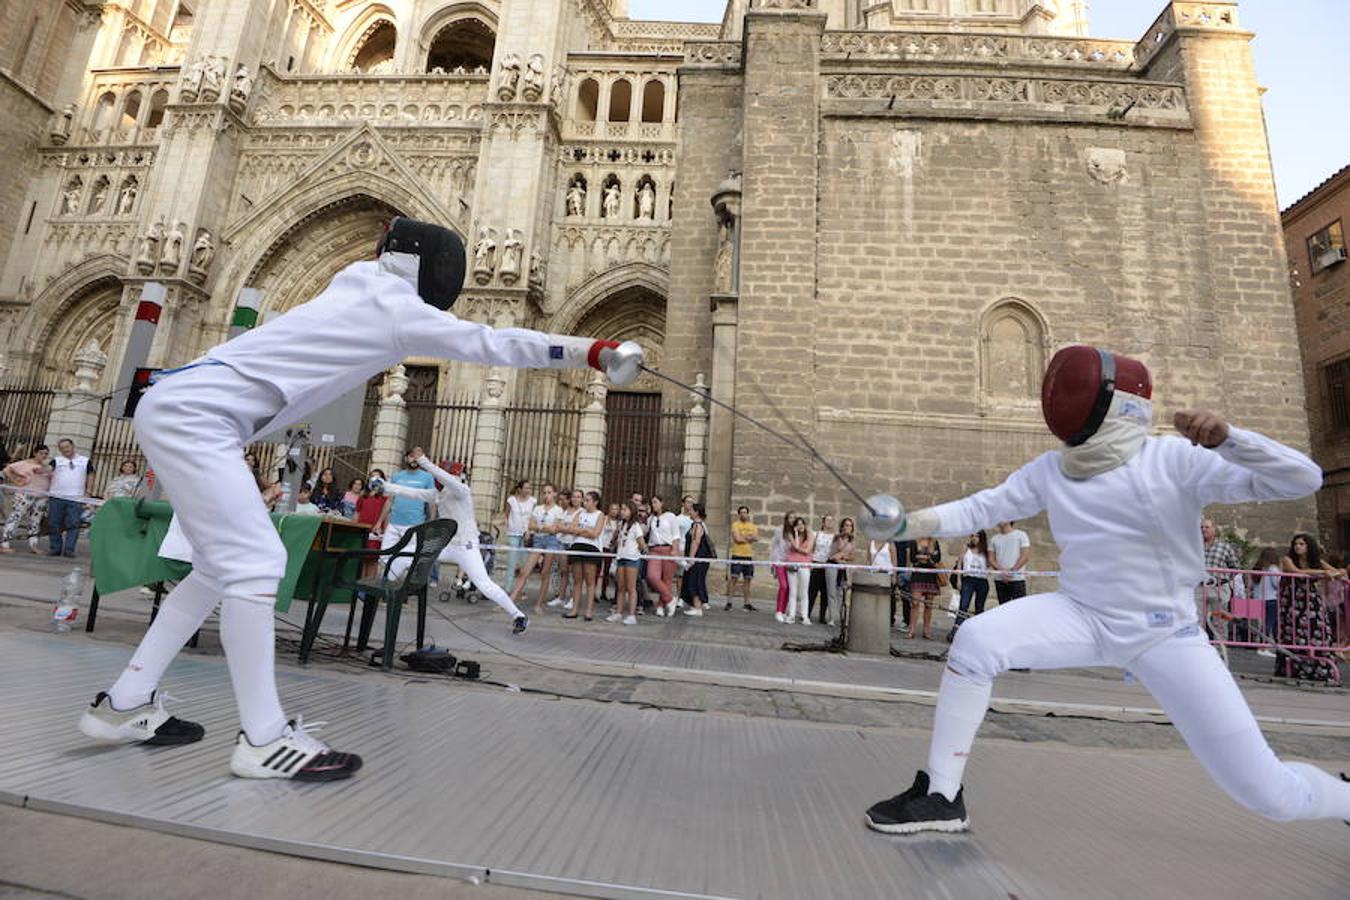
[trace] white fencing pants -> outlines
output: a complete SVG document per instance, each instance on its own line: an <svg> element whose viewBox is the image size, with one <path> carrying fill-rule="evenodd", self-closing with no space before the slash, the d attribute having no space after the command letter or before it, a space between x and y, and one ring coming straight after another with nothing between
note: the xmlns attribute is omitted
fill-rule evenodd
<svg viewBox="0 0 1350 900"><path fill-rule="evenodd" d="M275 685L273 607L287 561L285 551L243 456L245 446L282 407L284 398L271 386L244 377L226 366L202 365L166 376L143 396L135 417L135 430L141 448L174 507L175 517L193 549L193 573L171 591L124 673L110 692L115 707L125 709L146 701L175 655L220 601L221 637L244 731L255 745L279 738L287 723Z"/></svg>
<svg viewBox="0 0 1350 900"><path fill-rule="evenodd" d="M1198 627L1190 627L1173 634L1130 661L1128 668L1155 697L1207 772L1236 802L1275 821L1322 818L1350 819L1350 785L1307 763L1282 763L1270 748L1237 685ZM993 678L1010 668L1046 669L1111 665L1097 643L1092 611L1059 592L1032 596L967 620L957 632L939 693L928 766L933 790L954 798L976 733L988 707Z"/></svg>
<svg viewBox="0 0 1350 900"><path fill-rule="evenodd" d="M381 539L381 551L387 551L399 542L409 528L416 527L412 525L404 526L386 523ZM389 580L396 581L401 578L410 566L413 560L412 556L402 556L391 561L388 576ZM384 577L384 561L381 561L377 575Z"/></svg>
<svg viewBox="0 0 1350 900"><path fill-rule="evenodd" d="M442 552L438 559L442 562L455 564L481 594L502 608L514 619L523 615L507 593L490 577L480 551L477 540L466 543L450 543Z"/></svg>

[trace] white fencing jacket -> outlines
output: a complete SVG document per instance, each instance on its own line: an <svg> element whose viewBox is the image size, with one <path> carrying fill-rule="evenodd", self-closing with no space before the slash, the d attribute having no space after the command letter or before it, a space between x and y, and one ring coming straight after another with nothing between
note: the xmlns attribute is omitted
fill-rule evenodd
<svg viewBox="0 0 1350 900"><path fill-rule="evenodd" d="M345 267L319 296L264 324L206 352L204 359L227 365L245 376L274 386L286 403L275 418L277 422L297 421L368 381L372 376L410 357L427 356L484 364L529 368L585 368L593 339L552 335L525 329L498 329L460 319L425 303L407 280L385 269L379 261L361 261Z"/></svg>
<svg viewBox="0 0 1350 900"><path fill-rule="evenodd" d="M438 492L435 488L419 488L395 484L389 481L383 482L383 490L386 494L411 498L436 505L439 518L453 520L457 523L456 533L450 544L463 547L471 547L476 544L479 532L473 508L473 499L469 487L458 478L435 465L426 456L417 460L420 467L431 474L442 487Z"/></svg>
<svg viewBox="0 0 1350 900"><path fill-rule="evenodd" d="M1041 455L994 488L933 508L939 520L936 536L964 536L1002 521L1021 520L1047 510L1052 534L1060 550L1059 591L1097 614L1106 642L1119 641L1135 645L1150 632L1161 638L1197 621L1193 589L1204 578L1204 556L1199 524L1203 508L1210 504L1299 499L1317 491L1323 482L1320 468L1305 455L1257 433L1231 427L1226 443L1211 451L1174 436L1148 438L1136 456L1120 467L1084 480L1069 479L1061 469L1058 450Z"/></svg>

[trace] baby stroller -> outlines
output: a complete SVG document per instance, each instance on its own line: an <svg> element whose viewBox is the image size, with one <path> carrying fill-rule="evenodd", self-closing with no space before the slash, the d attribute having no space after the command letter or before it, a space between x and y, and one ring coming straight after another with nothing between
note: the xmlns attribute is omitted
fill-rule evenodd
<svg viewBox="0 0 1350 900"><path fill-rule="evenodd" d="M453 594L454 599L465 600L472 604L477 602L481 594L461 570L457 576L449 591L441 592L440 600L447 603ZM480 529L478 536L480 551L487 572L490 578L494 571L496 552L495 548L499 535L499 529L495 526L491 526L489 531Z"/></svg>

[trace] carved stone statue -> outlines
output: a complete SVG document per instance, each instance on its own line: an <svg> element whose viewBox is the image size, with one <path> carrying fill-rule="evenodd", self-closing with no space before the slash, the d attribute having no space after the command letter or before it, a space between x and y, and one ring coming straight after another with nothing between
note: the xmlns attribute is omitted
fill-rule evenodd
<svg viewBox="0 0 1350 900"><path fill-rule="evenodd" d="M638 219L643 220L654 220L656 193L653 183L649 180L643 182L638 191Z"/></svg>
<svg viewBox="0 0 1350 900"><path fill-rule="evenodd" d="M515 98L520 77L520 60L514 52L509 52L504 56L501 66L501 71L498 89L498 98L502 101L509 101Z"/></svg>
<svg viewBox="0 0 1350 900"><path fill-rule="evenodd" d="M714 261L714 293L725 294L732 292L733 278L734 248L730 223L724 220L719 226L719 239L717 252Z"/></svg>
<svg viewBox="0 0 1350 900"><path fill-rule="evenodd" d="M200 92L199 97L204 102L213 102L219 99L222 91L225 75L224 62L218 57L206 57L203 63Z"/></svg>
<svg viewBox="0 0 1350 900"><path fill-rule="evenodd" d="M566 195L566 216L583 216L585 212L585 206L587 191L583 180L577 179L569 185Z"/></svg>
<svg viewBox="0 0 1350 900"><path fill-rule="evenodd" d="M547 265L538 252L531 252L530 259L528 277L528 283L533 286L538 286L543 284L546 277Z"/></svg>
<svg viewBox="0 0 1350 900"><path fill-rule="evenodd" d="M485 226L480 229L479 236L474 246L474 271L475 280L480 284L487 284L491 279L496 266L496 243L493 237L496 230Z"/></svg>
<svg viewBox="0 0 1350 900"><path fill-rule="evenodd" d="M511 229L507 234L502 246L502 258L499 271L502 283L509 286L517 281L519 276L524 244L522 240L523 234L519 229Z"/></svg>
<svg viewBox="0 0 1350 900"><path fill-rule="evenodd" d="M237 111L242 111L245 107L253 85L253 80L246 65L240 64L235 73L229 100L229 105Z"/></svg>
<svg viewBox="0 0 1350 900"><path fill-rule="evenodd" d="M611 182L604 190L602 194L603 213L606 218L615 218L619 217L622 201L622 195L617 182Z"/></svg>
<svg viewBox="0 0 1350 900"><path fill-rule="evenodd" d="M181 87L179 93L180 101L187 102L197 101L201 87L204 73L204 64L202 58L197 58L183 70Z"/></svg>
<svg viewBox="0 0 1350 900"><path fill-rule="evenodd" d="M61 215L73 215L77 214L82 190L82 184L78 178L70 181L62 194Z"/></svg>
<svg viewBox="0 0 1350 900"><path fill-rule="evenodd" d="M89 210L89 215L99 215L103 213L107 202L110 185L106 179L100 178L94 185L91 195Z"/></svg>
<svg viewBox="0 0 1350 900"><path fill-rule="evenodd" d="M137 196L138 188L135 179L128 179L124 183L120 191L116 210L116 214L121 215L128 215L132 213Z"/></svg>
<svg viewBox="0 0 1350 900"><path fill-rule="evenodd" d="M549 102L556 107L560 107L563 99L567 71L564 65L556 65L550 82L549 95Z"/></svg>
<svg viewBox="0 0 1350 900"><path fill-rule="evenodd" d="M68 104L61 110L53 115L49 127L49 141L55 145L65 145L71 136L73 120L78 108L73 104Z"/></svg>
<svg viewBox="0 0 1350 900"><path fill-rule="evenodd" d="M182 250L185 239L185 223L179 222L169 232L164 241L163 251L159 261L160 271L171 272L176 272L179 267L182 256Z"/></svg>
<svg viewBox="0 0 1350 900"><path fill-rule="evenodd" d="M537 53L530 55L524 75L524 80L521 93L525 102L537 102L543 96L545 75L544 68L544 56Z"/></svg>
<svg viewBox="0 0 1350 900"><path fill-rule="evenodd" d="M189 264L189 276L194 282L201 283L204 279L214 258L215 248L210 232L201 228L192 249Z"/></svg>
<svg viewBox="0 0 1350 900"><path fill-rule="evenodd" d="M141 274L149 275L153 272L159 253L159 247L165 236L165 229L162 220L157 220L151 226L141 241L140 248L135 264Z"/></svg>

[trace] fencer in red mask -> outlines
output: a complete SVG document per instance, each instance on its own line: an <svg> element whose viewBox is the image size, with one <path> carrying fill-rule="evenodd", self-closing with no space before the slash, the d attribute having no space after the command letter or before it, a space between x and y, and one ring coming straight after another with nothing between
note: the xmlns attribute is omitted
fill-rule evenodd
<svg viewBox="0 0 1350 900"><path fill-rule="evenodd" d="M962 780L974 739L988 707L993 679L1006 670L1109 666L1127 669L1154 695L1206 770L1238 803L1274 820L1350 818L1350 785L1311 765L1281 762L1269 747L1237 686L1198 623L1193 591L1205 574L1199 523L1202 510L1210 504L1299 499L1315 492L1323 481L1320 468L1303 454L1258 434L1232 426L1216 413L1202 410L1177 411L1172 422L1180 435L1152 436L1152 378L1143 362L1094 347L1069 346L1054 354L1042 384L1042 407L1046 423L1063 444L1012 473L1002 484L956 501L910 513L897 537L964 536L1002 521L1026 519L1045 511L1059 552L1059 589L1018 600L966 621L956 634L941 685L927 763L908 790L867 810L866 823L875 830L895 834L969 829Z"/></svg>

